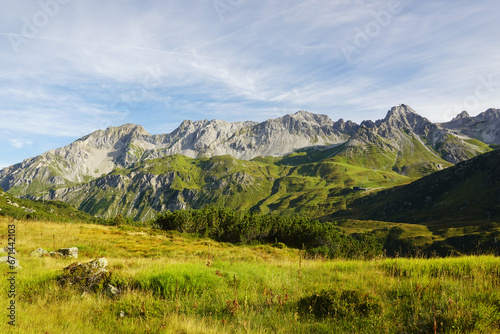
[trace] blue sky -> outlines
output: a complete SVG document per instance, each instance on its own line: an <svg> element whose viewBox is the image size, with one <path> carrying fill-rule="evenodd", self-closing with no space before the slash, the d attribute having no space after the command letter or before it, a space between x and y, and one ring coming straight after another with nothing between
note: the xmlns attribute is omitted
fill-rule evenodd
<svg viewBox="0 0 500 334"><path fill-rule="evenodd" d="M493 0L466 1L366 0L188 0L149 1L141 0L108 1L86 0L0 1L0 167L4 167L69 143L95 130L127 123L141 124L151 134L172 132L184 119L222 119L228 121L261 121L301 110L324 114L335 120L342 118L359 122L366 119L381 119L392 106L405 103L432 121L447 121L464 109L473 116L491 107L500 108L500 43L498 39L500 4Z"/></svg>

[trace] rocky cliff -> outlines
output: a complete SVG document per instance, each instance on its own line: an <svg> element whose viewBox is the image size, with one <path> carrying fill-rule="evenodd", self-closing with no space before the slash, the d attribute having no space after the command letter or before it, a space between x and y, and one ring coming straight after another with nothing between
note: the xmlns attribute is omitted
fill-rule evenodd
<svg viewBox="0 0 500 334"><path fill-rule="evenodd" d="M184 121L173 133L158 135L149 135L142 126L131 124L96 131L79 139L67 146L50 151L0 171L0 186L5 190L15 190L16 195L37 194L39 197L45 188L53 186L61 187L90 181L117 168L127 168L140 161L176 154L180 154L193 158L230 155L236 158L249 160L258 156L283 156L301 148L320 145L327 146L342 144L354 133L358 126L352 122L334 122L324 115L318 115L302 111L260 123L250 122L240 122L230 123L220 120Z"/></svg>
<svg viewBox="0 0 500 334"><path fill-rule="evenodd" d="M481 141L488 144L493 144L500 145L500 109L496 109L491 108L473 118L465 111L464 111L458 115L449 122L438 124L444 128L450 130L454 133L464 135Z"/></svg>
<svg viewBox="0 0 500 334"><path fill-rule="evenodd" d="M348 162L373 168L386 169L391 169L403 175L422 176L471 158L477 155L492 150L485 144L478 141L472 141L467 137L457 135L453 132L434 123L416 113L412 108L404 104L390 109L385 118L375 122L367 121L363 122L357 132L343 145L343 149L338 153L339 157L344 157Z"/></svg>

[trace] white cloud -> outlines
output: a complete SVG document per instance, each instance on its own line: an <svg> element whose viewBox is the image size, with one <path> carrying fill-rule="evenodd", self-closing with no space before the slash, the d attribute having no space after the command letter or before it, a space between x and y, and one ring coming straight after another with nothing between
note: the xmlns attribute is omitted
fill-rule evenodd
<svg viewBox="0 0 500 334"><path fill-rule="evenodd" d="M381 0L348 0L230 1L232 9L222 13L215 8L212 1L194 0L188 3L178 0L157 2L132 0L124 2L75 1L67 3L15 53L8 38L23 34L25 19L42 10L38 2L3 2L0 6L0 129L33 135L60 136L65 140L111 125L134 121L157 130L160 124L168 124L168 129L180 118L220 118L230 120L261 120L302 109L357 121L381 118L392 105L406 103L433 121L450 119L462 105L473 115L492 107L500 107L500 87L477 98L476 90L482 79L497 73L500 48L494 37L500 27L493 0L448 2L444 1L423 2L411 1L400 14L392 16L388 24L382 24L353 62L348 62L340 47L345 40L352 44L357 33L376 21L373 14L387 9L388 2Z"/></svg>
<svg viewBox="0 0 500 334"><path fill-rule="evenodd" d="M24 148L33 144L34 143L30 140L22 139L18 138L16 139L9 139L10 144L15 148L17 149L21 149Z"/></svg>

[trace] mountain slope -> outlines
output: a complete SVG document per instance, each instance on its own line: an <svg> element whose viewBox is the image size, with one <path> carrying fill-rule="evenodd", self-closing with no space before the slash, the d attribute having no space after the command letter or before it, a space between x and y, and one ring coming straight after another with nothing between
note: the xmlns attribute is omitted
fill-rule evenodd
<svg viewBox="0 0 500 334"><path fill-rule="evenodd" d="M62 187L87 182L110 172L116 168L128 168L138 161L158 158L174 154L180 154L193 158L228 155L241 159L251 159L258 156L282 156L301 148L320 145L337 145L346 141L358 127L355 123L340 121L334 122L324 115L316 115L303 111L293 114L259 123L251 122L242 122L230 123L220 120L185 121L170 134L158 135L150 135L141 126L130 124L96 131L64 147L49 151L39 156L25 160L21 163L4 169L0 171L0 187L20 196L29 194L40 196L43 190L50 187Z"/></svg>
<svg viewBox="0 0 500 334"><path fill-rule="evenodd" d="M465 111L456 116L454 119L449 122L438 124L445 129L451 130L455 133L464 135L481 141L488 144L493 144L500 145L500 109L495 109L491 108L473 118Z"/></svg>
<svg viewBox="0 0 500 334"><path fill-rule="evenodd" d="M1 190L0 191L0 217L6 217L25 220L40 220L58 222L70 222L93 223L99 220L84 212L78 210L68 204L58 201L47 201L41 200L35 201L31 201L27 199L19 199Z"/></svg>
<svg viewBox="0 0 500 334"><path fill-rule="evenodd" d="M383 191L371 196L357 200L347 205L347 210L333 214L331 218L369 219L394 222L419 223L428 226L431 230L500 222L500 151L496 150L461 163L455 166L420 179L410 184Z"/></svg>
<svg viewBox="0 0 500 334"><path fill-rule="evenodd" d="M230 156L222 156L200 159L194 159L179 155L173 155L141 162L128 169L119 169L88 183L55 189L48 192L47 197L69 203L82 210L101 217L112 217L119 213L138 220L154 218L159 211L195 208L201 208L207 205L217 205L239 210L249 210L263 213L288 214L300 213L313 217L318 217L342 208L346 198L354 198L363 194L350 189L359 184L367 187L384 188L411 181L393 172L377 171L335 162L330 159L295 165L286 164L292 157L281 159L257 159L253 161L238 160ZM299 155L308 160L314 160L316 152L310 152Z"/></svg>
<svg viewBox="0 0 500 334"><path fill-rule="evenodd" d="M467 141L456 136L446 129L442 129L425 118L419 115L412 109L404 104L390 109L385 118L376 122L363 122L355 135L351 137L337 154L339 159L350 163L378 169L393 170L403 175L416 176L426 175L491 150L485 143Z"/></svg>

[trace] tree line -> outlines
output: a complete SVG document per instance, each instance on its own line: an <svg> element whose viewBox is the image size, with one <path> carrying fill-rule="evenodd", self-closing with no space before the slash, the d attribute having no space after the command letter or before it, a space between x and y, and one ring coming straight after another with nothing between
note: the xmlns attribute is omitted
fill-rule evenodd
<svg viewBox="0 0 500 334"><path fill-rule="evenodd" d="M165 230L172 230L184 233L192 233L218 241L239 244L268 244L283 245L306 250L308 254L313 255L317 254L331 258L350 258L363 259L376 257L383 253L382 246L373 235L367 234L347 235L332 223L328 222L324 223L301 216L285 217L274 215L265 215L247 212L237 212L226 208L214 207L207 207L203 209L180 210L173 212L167 211L159 214L153 222L153 227Z"/></svg>

